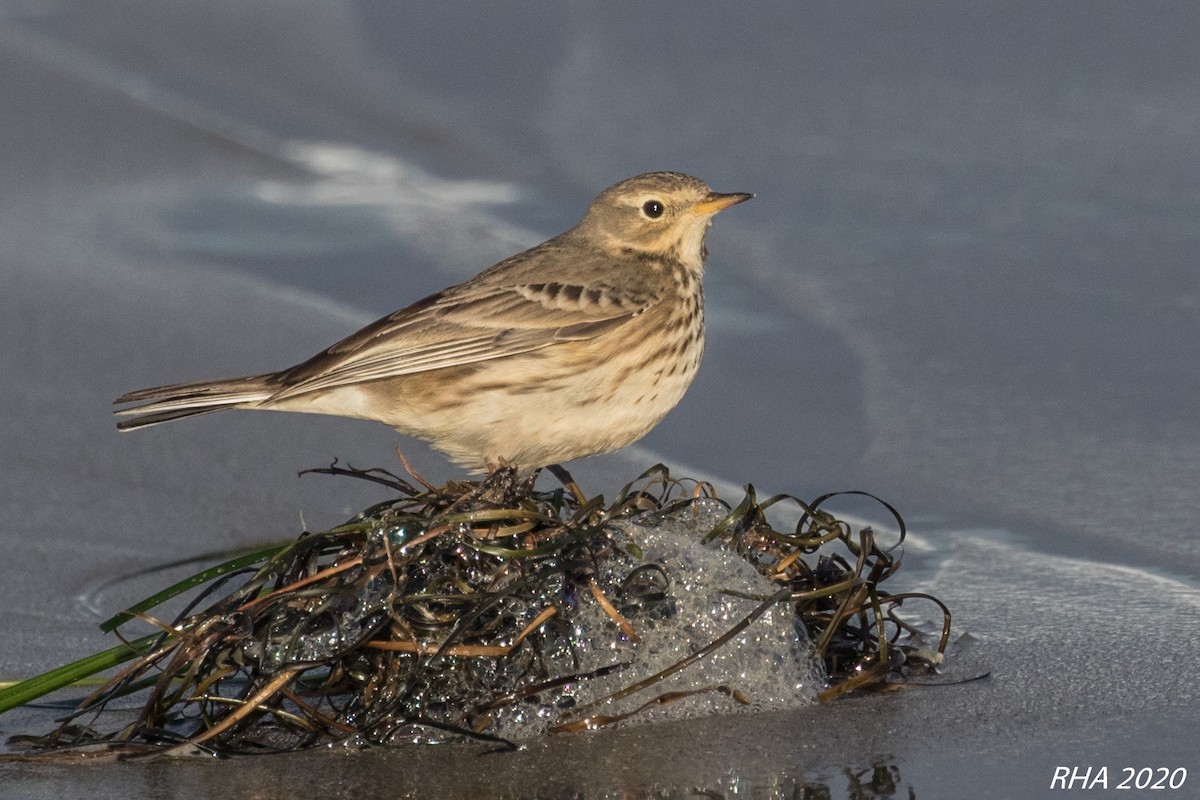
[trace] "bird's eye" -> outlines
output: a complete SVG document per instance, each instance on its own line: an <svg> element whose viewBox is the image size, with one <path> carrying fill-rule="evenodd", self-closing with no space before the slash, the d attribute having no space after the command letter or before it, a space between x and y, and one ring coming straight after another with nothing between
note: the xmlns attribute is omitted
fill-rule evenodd
<svg viewBox="0 0 1200 800"><path fill-rule="evenodd" d="M659 200L647 200L642 207L643 212L648 218L655 219L661 217L664 211L664 206Z"/></svg>

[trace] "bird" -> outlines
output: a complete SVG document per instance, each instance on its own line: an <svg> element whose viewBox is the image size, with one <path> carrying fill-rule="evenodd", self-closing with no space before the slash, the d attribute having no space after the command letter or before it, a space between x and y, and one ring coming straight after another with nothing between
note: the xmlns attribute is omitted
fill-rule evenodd
<svg viewBox="0 0 1200 800"><path fill-rule="evenodd" d="M615 450L639 440L679 403L696 375L704 351L705 333L702 277L707 254L706 235L714 214L753 197L750 193L717 193L700 179L678 172L649 172L618 182L597 194L578 223L565 232L376 321L303 362L281 371L227 379L166 385L129 392L117 399L114 414L131 417L117 424L123 432L231 408L316 413L378 421L427 442L461 468L490 473L505 467L532 469Z"/></svg>

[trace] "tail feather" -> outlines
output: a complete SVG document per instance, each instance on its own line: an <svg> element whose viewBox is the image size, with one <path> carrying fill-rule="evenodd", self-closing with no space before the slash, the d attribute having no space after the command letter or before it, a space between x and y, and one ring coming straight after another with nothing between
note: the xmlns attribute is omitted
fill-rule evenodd
<svg viewBox="0 0 1200 800"><path fill-rule="evenodd" d="M258 403L269 398L275 392L269 383L272 374L266 374L241 378L155 387L130 392L117 399L114 404L143 403L139 406L115 410L114 415L135 417L118 423L118 430L126 431L192 416Z"/></svg>
<svg viewBox="0 0 1200 800"><path fill-rule="evenodd" d="M141 414L133 419L117 422L117 429L121 431L128 431L188 417L200 415L223 410L234 406L215 406L210 407L142 413L138 410L130 410Z"/></svg>

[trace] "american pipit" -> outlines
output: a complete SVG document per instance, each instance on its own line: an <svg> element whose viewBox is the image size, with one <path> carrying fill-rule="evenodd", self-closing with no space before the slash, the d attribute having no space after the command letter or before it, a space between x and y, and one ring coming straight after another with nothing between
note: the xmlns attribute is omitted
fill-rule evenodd
<svg viewBox="0 0 1200 800"><path fill-rule="evenodd" d="M114 412L135 417L118 425L123 431L232 407L330 414L375 420L427 441L459 465L491 470L503 464L530 468L618 449L643 437L678 403L695 376L704 348L702 273L706 254L705 237L712 215L753 195L715 193L700 179L674 172L654 172L624 180L598 194L577 226L531 249L500 262L476 276L392 313L291 369L246 377L157 387L127 393L115 402L144 404Z"/></svg>

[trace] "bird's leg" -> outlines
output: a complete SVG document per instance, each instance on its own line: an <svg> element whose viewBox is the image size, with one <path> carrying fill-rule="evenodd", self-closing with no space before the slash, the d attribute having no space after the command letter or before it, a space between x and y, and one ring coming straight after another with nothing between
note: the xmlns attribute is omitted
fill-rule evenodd
<svg viewBox="0 0 1200 800"><path fill-rule="evenodd" d="M479 484L477 495L480 499L497 504L508 504L517 502L530 495L541 469L537 469L522 471L502 457L498 457L494 460L489 458L487 462L487 475Z"/></svg>
<svg viewBox="0 0 1200 800"><path fill-rule="evenodd" d="M517 484L517 470L502 459L498 459L501 464L493 466L489 463L487 476L481 482L477 491L477 496L483 501L498 505L507 505L513 501Z"/></svg>

